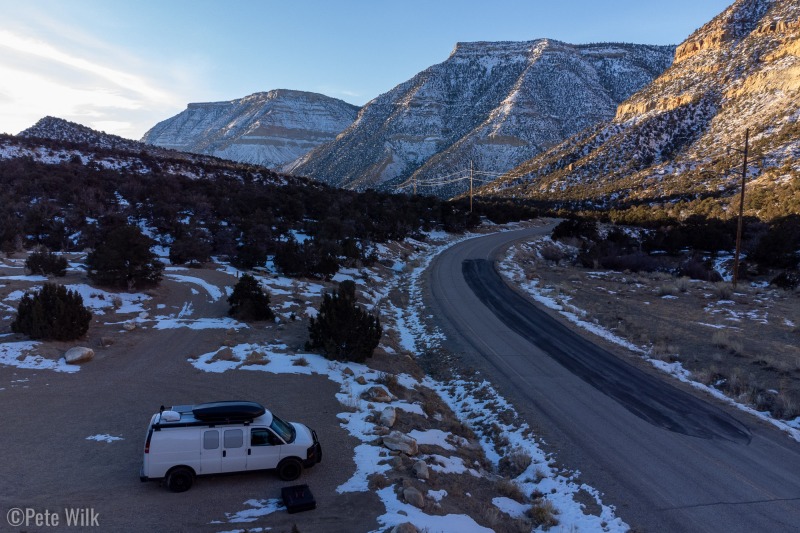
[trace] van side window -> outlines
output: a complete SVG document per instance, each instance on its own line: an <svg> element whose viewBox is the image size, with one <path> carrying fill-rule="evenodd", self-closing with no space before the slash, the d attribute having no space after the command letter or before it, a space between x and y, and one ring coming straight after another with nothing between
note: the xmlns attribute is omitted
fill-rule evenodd
<svg viewBox="0 0 800 533"><path fill-rule="evenodd" d="M265 429L251 429L251 446L266 446L271 444L269 441L269 432Z"/></svg>
<svg viewBox="0 0 800 533"><path fill-rule="evenodd" d="M203 435L203 448L207 450L213 450L219 448L219 432L216 430L206 430Z"/></svg>
<svg viewBox="0 0 800 533"><path fill-rule="evenodd" d="M243 429L231 429L224 431L224 448L239 448L243 446Z"/></svg>

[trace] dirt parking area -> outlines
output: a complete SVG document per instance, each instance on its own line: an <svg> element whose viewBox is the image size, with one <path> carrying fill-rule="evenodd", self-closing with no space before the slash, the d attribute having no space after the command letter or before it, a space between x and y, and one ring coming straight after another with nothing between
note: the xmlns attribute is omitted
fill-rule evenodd
<svg viewBox="0 0 800 533"><path fill-rule="evenodd" d="M115 314L96 315L88 337L78 343L95 349L96 357L73 373L0 366L0 411L4 425L0 438L3 457L0 467L0 530L9 530L6 515L13 507L60 514L60 527L47 530L92 531L223 531L267 526L273 531L291 531L296 524L298 531L366 531L378 528L376 518L384 510L378 497L369 492L337 492L336 488L351 478L356 468L352 449L359 443L342 428L337 415L342 409L334 397L340 387L326 377L241 371L210 374L192 367L186 359L247 338L270 340L276 332L261 325L247 331L221 328L193 329L186 327L159 329L144 324L132 331L124 331ZM323 447L323 461L291 483L281 482L274 473L255 473L199 478L189 492L174 494L156 482L140 483L139 472L147 423L161 405L185 404L224 399L249 399L259 401L285 419L300 421L317 431ZM189 305L195 315L224 320L228 307L223 297L215 300L199 285L166 280L147 305L148 313L178 313ZM297 483L308 483L318 502L316 511L290 515L282 509L248 523L235 521L280 496L280 487ZM66 508L91 509L99 527L64 527ZM189 272L218 287L236 283L232 276L211 270ZM0 280L1 297L38 284L34 282ZM74 344L46 343L39 352L54 359ZM71 273L62 283L85 281L80 274ZM86 439L99 434L121 439L109 441ZM18 269L3 269L1 276L22 274ZM32 531L41 529L32 524L11 530ZM9 333L9 319L4 318L0 333ZM23 339L5 335L3 343Z"/></svg>

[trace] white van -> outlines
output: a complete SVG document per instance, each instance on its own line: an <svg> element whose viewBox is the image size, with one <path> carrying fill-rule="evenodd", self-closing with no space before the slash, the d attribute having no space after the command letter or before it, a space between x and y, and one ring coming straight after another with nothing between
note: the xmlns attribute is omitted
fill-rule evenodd
<svg viewBox="0 0 800 533"><path fill-rule="evenodd" d="M189 489L197 475L201 475L258 470L276 469L280 478L287 481L297 479L304 468L308 468L321 461L322 451L316 433L303 424L283 421L254 401L226 401L192 405L174 406L168 410L163 408L151 418L147 433L140 476L141 481L164 479L167 487L174 492L182 492Z"/></svg>

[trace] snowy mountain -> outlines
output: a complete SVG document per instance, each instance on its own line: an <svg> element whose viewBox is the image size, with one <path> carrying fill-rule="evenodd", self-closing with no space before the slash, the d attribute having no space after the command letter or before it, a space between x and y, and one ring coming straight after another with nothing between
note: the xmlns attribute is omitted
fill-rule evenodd
<svg viewBox="0 0 800 533"><path fill-rule="evenodd" d="M800 211L797 186L800 175L800 29L800 4L795 0L737 0L729 8L698 30L676 49L674 64L655 81L620 105L613 119L581 133L548 152L522 164L479 192L485 195L524 198L602 208L673 202L676 216L689 204L692 211L721 215L735 203L741 175L745 130L750 129L749 190L745 207L752 214L767 218Z"/></svg>
<svg viewBox="0 0 800 533"><path fill-rule="evenodd" d="M211 156L179 152L174 150L162 148L98 131L82 125L62 119L48 116L40 120L33 126L16 135L0 135L0 162L7 160L27 160L48 165L77 165L97 170L101 169L135 173L139 175L167 174L195 179L227 179L247 175L254 181L279 185L288 184L307 184L308 180L277 174L263 167L251 166Z"/></svg>
<svg viewBox="0 0 800 533"><path fill-rule="evenodd" d="M72 143L89 145L95 148L125 151L141 151L149 148L145 144L135 141L92 129L86 126L59 118L50 116L46 116L38 121L35 125L19 133L16 137L47 139Z"/></svg>
<svg viewBox="0 0 800 533"><path fill-rule="evenodd" d="M286 170L340 186L361 190L370 188L411 190L416 180L421 192L450 196L467 188L465 180L446 184L456 174L469 168L471 161L479 174L504 172L586 127L613 117L618 104L651 81L671 64L674 47L616 44L572 45L547 39L526 42L489 42L459 43L445 62L431 67L368 103L360 112L357 120L334 141L312 151Z"/></svg>
<svg viewBox="0 0 800 533"><path fill-rule="evenodd" d="M182 113L161 122L145 133L142 142L182 151L210 155L241 162L279 168L303 155L314 148L333 139L355 120L358 108L346 102L315 93L285 90L273 90L226 102L192 103Z"/></svg>

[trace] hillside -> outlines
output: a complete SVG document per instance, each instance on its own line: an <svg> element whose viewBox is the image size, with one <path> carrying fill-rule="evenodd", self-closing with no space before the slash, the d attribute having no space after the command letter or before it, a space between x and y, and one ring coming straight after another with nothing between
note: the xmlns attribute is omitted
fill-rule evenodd
<svg viewBox="0 0 800 533"><path fill-rule="evenodd" d="M497 181L478 191L480 195L533 199L559 206L601 209L662 205L675 216L690 212L724 216L739 204L736 196L741 179L742 157L738 151L744 148L745 129L750 129L747 212L765 219L800 212L799 158L800 152L800 106L800 4L790 0L739 0L689 37L676 51L674 64L652 83L620 104L613 119L583 131L549 151L519 165Z"/></svg>
<svg viewBox="0 0 800 533"><path fill-rule="evenodd" d="M365 105L355 122L333 141L312 151L286 170L338 186L360 190L371 188L411 191L415 180L420 186L420 191L446 197L464 190L465 182L444 184L453 174L469 168L471 161L480 172L503 172L592 124L612 118L618 104L648 83L669 66L674 48L626 44L572 45L547 39L525 42L491 42L459 43L446 61L429 68Z"/></svg>
<svg viewBox="0 0 800 533"><path fill-rule="evenodd" d="M285 90L272 90L229 101L189 104L186 110L161 122L145 133L142 142L181 151L211 155L236 161L278 169L300 157L312 149L331 140L354 121L359 108L343 101L315 93Z"/></svg>

